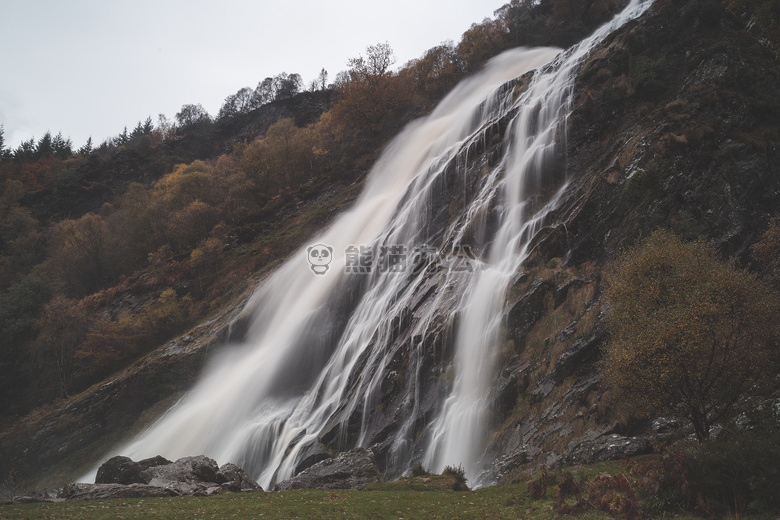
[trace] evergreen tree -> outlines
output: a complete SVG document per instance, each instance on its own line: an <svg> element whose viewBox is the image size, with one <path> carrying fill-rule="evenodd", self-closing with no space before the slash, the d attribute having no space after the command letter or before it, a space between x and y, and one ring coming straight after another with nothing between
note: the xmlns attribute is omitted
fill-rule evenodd
<svg viewBox="0 0 780 520"><path fill-rule="evenodd" d="M119 146L128 143L130 139L130 134L129 136L127 128L125 125L123 132L115 138L113 139L113 143L117 146Z"/></svg>
<svg viewBox="0 0 780 520"><path fill-rule="evenodd" d="M32 137L28 140L23 142L14 150L13 155L15 159L20 161L31 160L34 158L36 151L36 146L34 137Z"/></svg>
<svg viewBox="0 0 780 520"><path fill-rule="evenodd" d="M73 154L72 149L72 143L69 137L67 140L63 137L61 131L52 139L52 151L54 155L58 158L65 159L69 157Z"/></svg>
<svg viewBox="0 0 780 520"><path fill-rule="evenodd" d="M80 148L79 148L77 153L83 156L87 156L92 152L93 148L92 140L91 136L90 136L84 145Z"/></svg>
<svg viewBox="0 0 780 520"><path fill-rule="evenodd" d="M11 153L10 149L5 149L4 133L4 129L2 125L0 125L0 160L5 160L11 158Z"/></svg>
<svg viewBox="0 0 780 520"><path fill-rule="evenodd" d="M154 129L154 125L151 116L148 116L143 125L143 135L150 135L153 133Z"/></svg>
<svg viewBox="0 0 780 520"><path fill-rule="evenodd" d="M144 135L143 124L139 121L136 126L133 130L130 135L130 139L133 140L140 137Z"/></svg>
<svg viewBox="0 0 780 520"><path fill-rule="evenodd" d="M53 154L54 150L53 146L52 137L48 130L40 140L39 140L35 149L35 156L38 158L46 157Z"/></svg>

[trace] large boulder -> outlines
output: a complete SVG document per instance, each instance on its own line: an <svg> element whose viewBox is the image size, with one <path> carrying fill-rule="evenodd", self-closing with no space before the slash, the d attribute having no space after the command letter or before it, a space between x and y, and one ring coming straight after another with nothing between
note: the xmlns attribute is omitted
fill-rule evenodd
<svg viewBox="0 0 780 520"><path fill-rule="evenodd" d="M218 481L221 485L222 489L229 491L239 492L254 491L262 491L262 487L247 474L243 469L232 463L227 463L220 467L216 476Z"/></svg>
<svg viewBox="0 0 780 520"><path fill-rule="evenodd" d="M308 468L292 478L277 484L274 490L279 491L308 488L321 489L361 489L370 484L380 481L380 475L373 452L363 448L357 448L340 454L336 457L322 461Z"/></svg>
<svg viewBox="0 0 780 520"><path fill-rule="evenodd" d="M178 493L168 489L144 484L135 483L127 485L115 483L101 484L75 483L64 487L59 497L68 500L81 500L102 499L125 498L162 497L176 496Z"/></svg>
<svg viewBox="0 0 780 520"><path fill-rule="evenodd" d="M100 466L97 472L95 484L123 484L127 485L135 483L144 484L149 483L141 477L141 472L149 468L170 464L172 462L160 456L136 462L129 458L124 456L115 456L110 459Z"/></svg>
<svg viewBox="0 0 780 520"><path fill-rule="evenodd" d="M135 483L145 483L140 475L141 470L138 463L128 457L122 456L116 456L111 458L101 465L98 470L95 481L96 484L122 484L127 485Z"/></svg>
<svg viewBox="0 0 780 520"><path fill-rule="evenodd" d="M139 473L145 483L151 483L152 480L180 482L185 483L203 482L208 483L217 483L217 473L219 470L217 463L212 459L201 455L199 456L182 458L172 463L147 468Z"/></svg>
<svg viewBox="0 0 780 520"><path fill-rule="evenodd" d="M261 487L238 466L228 463L219 468L215 460L202 456L186 457L172 462L159 456L136 462L127 457L119 456L111 458L99 468L95 484L77 483L65 487L59 496L67 500L84 500L93 499L179 496L207 496L229 492L244 492L263 491Z"/></svg>

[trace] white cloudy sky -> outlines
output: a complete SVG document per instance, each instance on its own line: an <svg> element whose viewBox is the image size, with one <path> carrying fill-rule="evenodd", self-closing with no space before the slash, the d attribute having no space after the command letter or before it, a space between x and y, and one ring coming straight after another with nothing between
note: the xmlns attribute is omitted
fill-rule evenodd
<svg viewBox="0 0 780 520"><path fill-rule="evenodd" d="M387 41L395 51L398 65L420 56L425 50L447 40L457 41L470 24L481 21L509 0L30 0L0 0L0 122L5 130L6 147L14 147L30 137L40 138L47 130L72 138L74 147L80 147L90 135L96 144L151 116L155 123L160 112L171 119L183 104L200 103L214 116L227 96L248 85L254 88L261 79L283 72L300 74L307 85L324 66L332 81L338 72L347 68L347 59L360 55L368 45Z"/></svg>

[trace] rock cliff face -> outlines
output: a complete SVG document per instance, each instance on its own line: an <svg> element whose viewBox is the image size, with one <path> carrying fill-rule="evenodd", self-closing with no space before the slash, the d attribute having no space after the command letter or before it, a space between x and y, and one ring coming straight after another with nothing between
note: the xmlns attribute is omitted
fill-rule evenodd
<svg viewBox="0 0 780 520"><path fill-rule="evenodd" d="M657 228L669 228L687 238L704 237L725 255L748 263L748 249L780 207L779 137L780 96L772 86L780 80L777 51L747 32L741 20L726 15L719 2L675 2L660 0L640 20L629 23L592 52L577 76L574 108L569 127L566 166L570 181L564 201L536 240L535 252L526 264L528 276L516 284L517 302L508 309L508 341L513 348L494 389L499 405L503 394L512 402L498 408L496 434L487 456L499 461L491 477L505 477L518 462L578 463L639 453L650 448L645 439L658 433L657 428L614 416L594 370L601 344L607 336L601 279L602 269L624 248Z"/></svg>
<svg viewBox="0 0 780 520"><path fill-rule="evenodd" d="M650 425L614 415L596 372L600 346L608 336L600 273L619 251L659 227L669 228L687 238L706 237L725 255L747 262L747 250L780 207L779 137L780 97L773 86L780 78L776 51L747 32L741 21L724 12L719 2L675 2L660 0L642 17L617 31L593 51L578 72L565 156L559 159L568 181L560 206L546 218L545 227L535 236L531 255L509 291L499 372L490 390L491 432L480 483L512 479L512 470L527 463L552 465L589 462L650 451L649 439L657 433ZM333 429L320 440L333 451L355 443L363 420L369 422L362 442L372 446L387 476L394 476L393 431L414 412L417 436L411 460L423 458L422 434L450 386L448 371L453 355L454 301L440 295L448 290L443 269L433 267L425 283L417 288L413 305L397 319L378 406L364 419L358 409L333 421ZM464 186L454 173L441 188L432 212L444 221L453 214L453 200L476 185ZM488 140L466 177L475 181L500 153L500 142ZM414 333L432 305L438 306L425 336ZM415 351L420 352L421 366L414 366ZM408 396L420 395L413 407Z"/></svg>
<svg viewBox="0 0 780 520"><path fill-rule="evenodd" d="M613 33L588 56L577 74L573 111L567 129L565 152L556 158L560 174L543 187L540 200L565 185L561 201L532 240L531 253L511 285L503 315L498 371L490 386L489 434L478 484L512 479L513 472L525 464L579 463L647 451L658 428L616 417L595 371L600 347L608 335L601 273L620 250L658 227L671 228L685 237L704 236L725 254L747 263L747 249L764 229L768 217L780 211L780 105L778 51L752 35L741 20L724 11L719 0L657 0L646 14ZM394 317L377 405L366 412L343 403L316 443L300 457L296 472L359 443L371 448L372 458L388 479L423 459L424 435L452 384L453 336L459 320L443 266L431 263L424 282L416 286L409 306ZM139 415L119 411L133 394L143 393L148 377L157 377L174 392L186 385L193 371L163 377L158 365L171 355L172 367L182 367L182 359L201 359L207 348L184 347L182 339L161 349L148 367L140 366L33 424L34 436L2 439L2 450L19 449L27 465L42 472L58 461L71 469L86 461L83 450L112 438ZM474 191L486 170L500 158L502 144L500 136L508 123L503 119L473 154L465 178L454 169L437 188L428 216L443 229L461 213L461 193ZM210 348L237 312L238 308L188 334L194 344ZM393 447L400 424L411 424L409 448L401 465ZM349 395L360 395L370 390L356 380L349 386ZM139 399L137 407L150 407L156 399ZM422 319L428 324L425 335L418 332ZM489 230L492 216L486 215L483 223Z"/></svg>

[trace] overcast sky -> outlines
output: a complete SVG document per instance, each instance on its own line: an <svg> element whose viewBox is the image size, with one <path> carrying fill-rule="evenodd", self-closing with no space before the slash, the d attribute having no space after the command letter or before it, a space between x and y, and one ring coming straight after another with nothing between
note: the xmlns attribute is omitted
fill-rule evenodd
<svg viewBox="0 0 780 520"><path fill-rule="evenodd" d="M365 53L366 46L387 41L395 52L398 66L421 55L424 51L449 39L457 42L470 25L491 16L506 0L31 0L0 0L0 124L4 126L6 146L12 148L31 137L38 139L48 130L71 138L76 149L91 136L95 145L150 116L156 124L160 112L172 119L184 103L201 104L213 117L227 96L246 86L254 88L261 79L283 72L300 74L307 85L324 66L331 82L339 71L347 69L347 60Z"/></svg>

